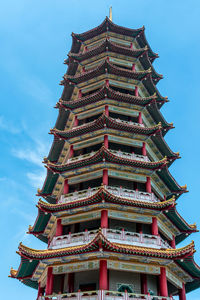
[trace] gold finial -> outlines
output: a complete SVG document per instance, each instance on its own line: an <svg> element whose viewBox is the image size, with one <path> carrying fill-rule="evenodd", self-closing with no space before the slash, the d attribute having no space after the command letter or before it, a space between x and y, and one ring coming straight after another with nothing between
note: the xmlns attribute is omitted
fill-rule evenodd
<svg viewBox="0 0 200 300"><path fill-rule="evenodd" d="M112 5L109 9L109 18L111 22L112 20Z"/></svg>
<svg viewBox="0 0 200 300"><path fill-rule="evenodd" d="M182 189L187 189L187 184L183 185L185 186L181 186Z"/></svg>
<svg viewBox="0 0 200 300"><path fill-rule="evenodd" d="M194 224L190 224L190 225L191 228L195 228L195 230L197 226L196 225L196 221Z"/></svg>

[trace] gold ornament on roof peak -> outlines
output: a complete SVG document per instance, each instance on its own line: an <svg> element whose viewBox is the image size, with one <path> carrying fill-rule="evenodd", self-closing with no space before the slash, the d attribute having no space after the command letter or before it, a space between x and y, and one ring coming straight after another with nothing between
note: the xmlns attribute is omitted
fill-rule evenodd
<svg viewBox="0 0 200 300"><path fill-rule="evenodd" d="M181 186L182 189L187 189L187 184L183 185L185 186Z"/></svg>
<svg viewBox="0 0 200 300"><path fill-rule="evenodd" d="M197 226L196 225L196 221L195 223L190 225L191 228L195 228L195 230Z"/></svg>
<svg viewBox="0 0 200 300"><path fill-rule="evenodd" d="M109 18L111 22L112 20L112 5L109 9Z"/></svg>

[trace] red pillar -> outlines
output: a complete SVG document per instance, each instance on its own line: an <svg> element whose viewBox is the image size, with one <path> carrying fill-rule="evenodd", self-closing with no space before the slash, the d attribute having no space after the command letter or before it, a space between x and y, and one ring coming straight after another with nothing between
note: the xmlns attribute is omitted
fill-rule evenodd
<svg viewBox="0 0 200 300"><path fill-rule="evenodd" d="M161 267L160 270L159 284L160 288L160 296L168 297L168 291L167 282L166 273L166 269L165 267Z"/></svg>
<svg viewBox="0 0 200 300"><path fill-rule="evenodd" d="M105 80L106 84L106 87L109 87L109 80L107 79Z"/></svg>
<svg viewBox="0 0 200 300"><path fill-rule="evenodd" d="M69 192L69 188L68 179L65 179L64 184L64 194L68 194Z"/></svg>
<svg viewBox="0 0 200 300"><path fill-rule="evenodd" d="M135 96L138 96L139 95L138 91L138 87L136 85L135 88Z"/></svg>
<svg viewBox="0 0 200 300"><path fill-rule="evenodd" d="M143 142L142 151L142 155L145 156L147 155L146 148L146 144L147 143Z"/></svg>
<svg viewBox="0 0 200 300"><path fill-rule="evenodd" d="M109 116L109 109L108 105L105 105L105 115L108 116Z"/></svg>
<svg viewBox="0 0 200 300"><path fill-rule="evenodd" d="M152 229L151 227L152 231L152 235L156 235L157 237L158 233L158 229L157 218L156 217L152 217Z"/></svg>
<svg viewBox="0 0 200 300"><path fill-rule="evenodd" d="M130 43L130 48L133 49L133 43Z"/></svg>
<svg viewBox="0 0 200 300"><path fill-rule="evenodd" d="M132 64L132 71L135 71L135 64Z"/></svg>
<svg viewBox="0 0 200 300"><path fill-rule="evenodd" d="M143 113L139 112L138 121L139 125L140 124L144 123L142 121L142 114Z"/></svg>
<svg viewBox="0 0 200 300"><path fill-rule="evenodd" d="M51 295L53 292L53 269L52 267L48 267L47 274L46 290L46 295Z"/></svg>
<svg viewBox="0 0 200 300"><path fill-rule="evenodd" d="M109 145L108 142L108 135L104 135L104 146L107 150Z"/></svg>
<svg viewBox="0 0 200 300"><path fill-rule="evenodd" d="M56 234L56 236L61 236L63 233L63 227L61 221L61 219L57 219Z"/></svg>
<svg viewBox="0 0 200 300"><path fill-rule="evenodd" d="M175 249L176 247L175 236L173 236L173 239L171 241L171 247Z"/></svg>
<svg viewBox="0 0 200 300"><path fill-rule="evenodd" d="M107 187L108 183L108 171L109 170L105 169L103 171L103 185L106 185Z"/></svg>
<svg viewBox="0 0 200 300"><path fill-rule="evenodd" d="M108 288L108 282L107 267L107 260L100 260L99 273L99 289L102 290L107 290Z"/></svg>
<svg viewBox="0 0 200 300"><path fill-rule="evenodd" d="M106 210L102 210L101 213L101 228L108 228L108 211Z"/></svg>
<svg viewBox="0 0 200 300"><path fill-rule="evenodd" d="M75 116L74 121L74 127L77 127L78 125L78 120L77 116Z"/></svg>
<svg viewBox="0 0 200 300"><path fill-rule="evenodd" d="M82 97L82 93L81 88L78 92L78 98L81 98Z"/></svg>
<svg viewBox="0 0 200 300"><path fill-rule="evenodd" d="M141 294L145 294L145 296L148 292L147 281L147 275L145 274L141 274Z"/></svg>
<svg viewBox="0 0 200 300"><path fill-rule="evenodd" d="M186 300L186 293L185 289L185 285L183 282L182 287L182 289L179 289L179 300Z"/></svg>
<svg viewBox="0 0 200 300"><path fill-rule="evenodd" d="M151 193L151 178L149 177L147 177L146 186L146 192Z"/></svg>

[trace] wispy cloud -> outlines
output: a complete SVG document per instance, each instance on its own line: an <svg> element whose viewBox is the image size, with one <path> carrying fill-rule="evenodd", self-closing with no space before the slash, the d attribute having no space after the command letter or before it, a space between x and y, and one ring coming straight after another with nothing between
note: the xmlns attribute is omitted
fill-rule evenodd
<svg viewBox="0 0 200 300"><path fill-rule="evenodd" d="M36 188L41 187L45 179L45 170L42 172L38 172L32 173L34 172L29 172L26 174L28 178L29 179L32 186Z"/></svg>
<svg viewBox="0 0 200 300"><path fill-rule="evenodd" d="M13 134L17 134L20 133L21 130L15 126L11 123L10 122L10 121L5 119L4 116L1 115L0 118L0 130L3 130Z"/></svg>
<svg viewBox="0 0 200 300"><path fill-rule="evenodd" d="M32 147L29 146L18 149L12 149L12 154L16 157L20 159L28 162L34 166L37 166L33 168L35 169L32 172L32 167L29 172L25 173L31 185L35 188L41 187L44 181L46 173L45 169L42 163L42 158L46 155L48 147L48 145L37 140L38 141L32 141Z"/></svg>
<svg viewBox="0 0 200 300"><path fill-rule="evenodd" d="M24 147L20 149L12 149L12 154L16 157L18 158L29 162L40 167L42 167L42 163L41 162L42 158L46 153L47 149L46 144L42 143L43 142L36 141L32 147Z"/></svg>
<svg viewBox="0 0 200 300"><path fill-rule="evenodd" d="M24 92L36 100L45 103L49 103L47 104L53 105L54 103L52 92L46 84L38 78L36 77L30 77L30 74L29 77L27 76L22 77L19 83L20 87L24 90Z"/></svg>
<svg viewBox="0 0 200 300"><path fill-rule="evenodd" d="M39 166L41 166L41 159L40 155L38 155L37 149L36 151L29 149L19 149L17 150L13 149L12 151L13 155L20 159L25 160L31 163L35 164Z"/></svg>

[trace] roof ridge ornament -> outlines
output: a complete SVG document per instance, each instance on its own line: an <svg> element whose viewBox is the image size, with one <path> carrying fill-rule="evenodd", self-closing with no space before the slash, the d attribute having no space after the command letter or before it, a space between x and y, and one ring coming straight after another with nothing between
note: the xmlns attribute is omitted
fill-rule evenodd
<svg viewBox="0 0 200 300"><path fill-rule="evenodd" d="M112 23L112 5L109 9L109 19Z"/></svg>

